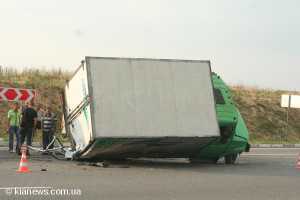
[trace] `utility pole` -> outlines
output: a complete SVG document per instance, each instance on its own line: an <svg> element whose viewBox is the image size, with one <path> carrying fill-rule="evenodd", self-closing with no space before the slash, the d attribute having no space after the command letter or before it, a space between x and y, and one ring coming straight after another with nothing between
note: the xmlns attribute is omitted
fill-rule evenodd
<svg viewBox="0 0 300 200"><path fill-rule="evenodd" d="M289 128L289 116L291 105L291 95L289 95L288 98L288 105L287 109L286 122L286 131L285 138L286 142L288 142L288 138Z"/></svg>

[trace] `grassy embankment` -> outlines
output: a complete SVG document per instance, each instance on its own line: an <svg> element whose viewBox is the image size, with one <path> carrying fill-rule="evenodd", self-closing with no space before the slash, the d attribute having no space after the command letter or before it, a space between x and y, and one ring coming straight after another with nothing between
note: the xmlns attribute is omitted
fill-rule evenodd
<svg viewBox="0 0 300 200"><path fill-rule="evenodd" d="M236 86L232 86L232 90L234 98L244 118L249 129L251 141L253 143L279 143L286 139L285 137L286 129L286 109L280 107L280 97L282 93L287 93L286 91L270 90ZM47 70L28 69L21 72L7 68L0 68L0 86L7 86L16 87L35 88L38 92L38 97L36 103L44 106L49 105L57 113L59 117L62 115L61 110L62 110L60 96L60 92L64 85L66 79L70 76L70 72L64 72L59 70L45 71ZM300 110L291 109L290 114L290 125L288 131L287 141L290 143L300 143ZM7 138L6 130L6 115L8 107L8 103L4 102L0 102L0 131L1 137Z"/></svg>
<svg viewBox="0 0 300 200"><path fill-rule="evenodd" d="M300 143L300 109L291 109L289 113L289 125L287 129L287 108L282 108L280 103L282 94L300 94L295 92L276 90L265 89L261 89L237 86L233 86L232 89L234 99L237 105L245 120L250 133L251 143Z"/></svg>

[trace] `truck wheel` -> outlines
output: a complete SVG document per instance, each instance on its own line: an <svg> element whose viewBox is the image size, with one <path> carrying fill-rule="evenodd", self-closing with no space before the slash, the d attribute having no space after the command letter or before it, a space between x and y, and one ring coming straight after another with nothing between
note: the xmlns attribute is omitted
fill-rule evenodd
<svg viewBox="0 0 300 200"><path fill-rule="evenodd" d="M236 161L238 157L238 154L233 154L225 156L225 164L231 165L235 164Z"/></svg>

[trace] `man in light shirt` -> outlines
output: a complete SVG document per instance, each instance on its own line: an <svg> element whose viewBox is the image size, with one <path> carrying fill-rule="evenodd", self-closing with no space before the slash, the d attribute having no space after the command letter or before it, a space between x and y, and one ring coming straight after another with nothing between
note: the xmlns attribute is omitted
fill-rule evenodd
<svg viewBox="0 0 300 200"><path fill-rule="evenodd" d="M20 121L21 115L19 111L19 106L17 102L14 102L11 108L8 112L8 124L9 142L9 152L12 153L14 148L14 135L16 138L16 152L20 151L19 150L20 139L19 132Z"/></svg>

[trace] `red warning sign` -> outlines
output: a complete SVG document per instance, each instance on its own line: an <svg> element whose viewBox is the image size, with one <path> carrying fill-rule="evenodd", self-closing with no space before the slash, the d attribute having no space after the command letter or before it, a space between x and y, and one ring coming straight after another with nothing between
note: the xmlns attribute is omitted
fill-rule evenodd
<svg viewBox="0 0 300 200"><path fill-rule="evenodd" d="M0 87L0 101L29 101L33 99L34 99L36 92L35 94L35 90L31 89L13 88Z"/></svg>

